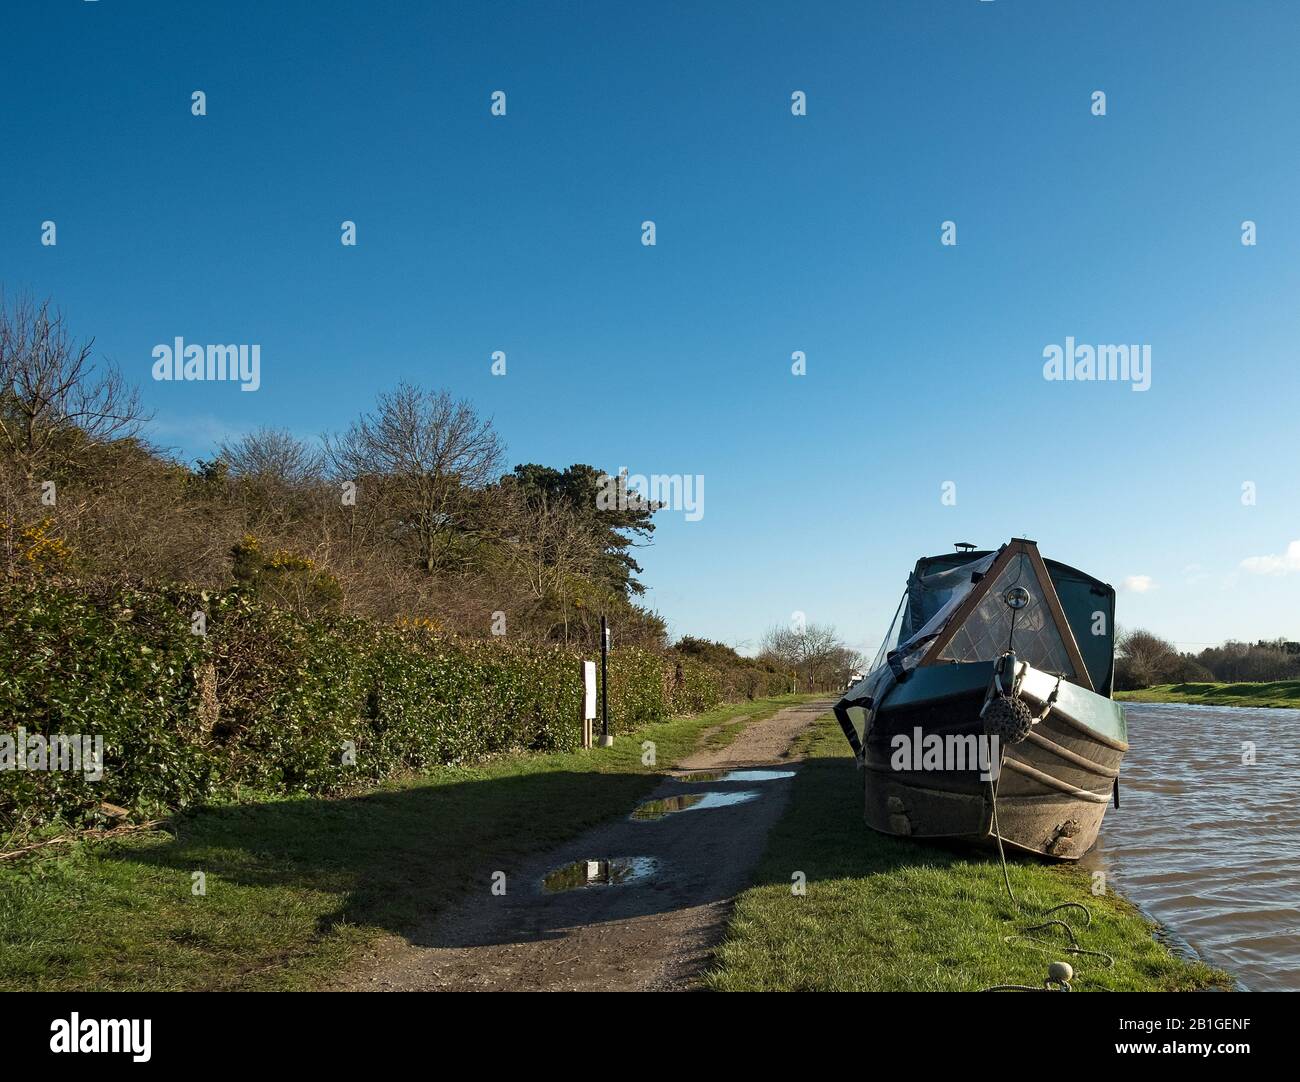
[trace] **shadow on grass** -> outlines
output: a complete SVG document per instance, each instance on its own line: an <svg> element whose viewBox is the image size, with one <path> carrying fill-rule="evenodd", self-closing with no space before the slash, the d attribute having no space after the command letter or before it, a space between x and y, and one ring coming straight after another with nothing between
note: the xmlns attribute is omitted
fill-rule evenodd
<svg viewBox="0 0 1300 1082"><path fill-rule="evenodd" d="M791 809L771 834L768 853L758 871L755 886L790 882L791 861L796 860L809 881L867 877L915 867L943 868L998 859L994 848L970 842L917 841L885 835L868 828L863 817L863 776L851 758L839 755L805 759L796 780ZM1008 864L1045 865L1030 855L1007 851Z"/></svg>
<svg viewBox="0 0 1300 1082"><path fill-rule="evenodd" d="M1225 683L1195 682L1160 685L1119 693L1120 701L1136 703L1165 703L1212 706L1300 708L1300 680Z"/></svg>
<svg viewBox="0 0 1300 1082"><path fill-rule="evenodd" d="M245 921L268 951L277 933L259 926L285 912L301 922L296 935L280 934L284 950L300 950L346 926L396 933L421 946L437 943L434 919L465 897L490 901L465 911L494 909L493 926L458 931L456 945L549 938L574 921L586 923L659 913L727 898L746 885L744 877L756 864L775 811L771 801L667 816L661 821L628 823L627 817L658 785L678 794L687 788L658 774L625 769L586 770L540 760L522 762L517 770L454 773L348 798L275 800L202 810L178 820L176 838L160 843L114 847L101 858L134 869L127 877L136 882L164 880L173 897L200 870L209 885L195 922ZM659 874L642 882L543 896L539 882L553 856L557 863L644 855L660 862ZM670 734L660 739L660 752L671 762L697 742L694 734ZM610 824L596 835L602 851L579 851L577 843L599 824ZM491 892L495 872L506 872L507 895L501 898ZM636 762L640 745L626 741L614 753ZM748 853L731 843L747 837ZM300 926L310 913L315 930ZM714 782L708 788L746 788Z"/></svg>
<svg viewBox="0 0 1300 1082"><path fill-rule="evenodd" d="M322 936L341 924L368 926L409 936L463 892L480 889L489 892L493 870L508 869L530 853L551 847L595 824L628 811L660 781L655 775L561 771L492 778L474 778L389 790L343 799L300 799L206 809L178 819L175 839L146 848L119 848L105 856L147 870L175 871L188 882L194 870L206 874L208 896L220 895L219 883L249 888L280 888L294 894L329 895L342 901L316 917L316 932ZM253 892L243 892L244 903L253 912L259 907Z"/></svg>
<svg viewBox="0 0 1300 1082"><path fill-rule="evenodd" d="M1229 977L1203 964L1178 958L1152 937L1153 927L1128 903L1112 892L1094 897L1087 872L1075 866L1008 852L1009 876L1018 902L1008 898L996 848L971 843L943 845L885 836L870 830L862 820L862 775L849 757L817 755L827 747L820 741L798 775L789 812L773 832L753 890L744 894L707 980L719 990L976 990L1006 984L1041 985L1049 960L1069 959L1076 969L1076 987L1085 990L1173 990L1229 987ZM1088 915L1072 909L1065 924L1042 925L1050 910L1065 903L1082 904ZM794 869L807 877L803 896L790 889ZM1075 943L1089 954L1071 953Z"/></svg>
<svg viewBox="0 0 1300 1082"><path fill-rule="evenodd" d="M180 821L176 839L147 848L117 850L106 858L162 872L179 887L196 869L208 876L207 899L222 898L232 908L239 887L250 926L308 895L316 898L315 937L352 925L395 933L417 946L462 947L526 943L561 938L569 928L651 916L728 900L748 886L778 817L777 791L800 781L804 769L855 777L851 762L827 759L801 766L794 779L763 782L666 782L663 776L565 771L444 782L335 800L306 799L208 809ZM540 891L540 876L554 864L632 856L651 858L659 866L654 874L632 883L549 894ZM657 786L668 793L759 789L759 799L701 811L684 811L651 821L631 821L629 814ZM848 824L851 836L823 838L819 863L827 876L860 874L865 827L842 798L836 814ZM935 860L928 850L890 844L884 867ZM506 871L508 894L495 897L491 889L494 871ZM227 908L220 918L240 920L239 910ZM455 920L434 921L453 907Z"/></svg>
<svg viewBox="0 0 1300 1082"><path fill-rule="evenodd" d="M164 873L179 887L196 870L207 876L207 898L230 897L229 887L252 888L241 895L250 920L260 920L292 896L336 901L316 917L315 935L324 936L343 924L393 931L422 946L474 946L558 938L569 927L653 915L728 899L746 886L776 815L771 796L790 780L757 783L761 799L702 811L686 811L645 822L628 820L631 812L659 785L668 793L754 789L754 782L667 783L661 775L561 771L494 778L473 778L330 800L302 799L206 809L178 821L176 838L150 847L113 849L105 858ZM553 894L540 891L540 874L554 862L644 856L658 862L657 873L634 883ZM471 918L444 929L432 921L464 897L482 900L465 908ZM506 871L508 891L503 898L491 894L494 872ZM597 852L587 852L581 840L600 824ZM278 901L257 894L268 889L282 891Z"/></svg>
<svg viewBox="0 0 1300 1082"><path fill-rule="evenodd" d="M1220 683L1185 683L1170 685L1170 690L1182 694L1212 697L1251 697L1300 699L1300 681L1286 680L1287 681Z"/></svg>
<svg viewBox="0 0 1300 1082"><path fill-rule="evenodd" d="M655 739L662 762L674 763L701 743L722 744L737 730L732 705L696 719L677 719L636 732L596 758L582 753L508 759L467 770L449 769L363 794L340 798L277 799L197 810L174 818L172 834L138 834L46 853L0 871L0 989L318 987L348 965L356 950L384 931L427 943L436 919L450 908L469 913L468 896L490 897L494 871L506 871L511 899L539 896L538 860L588 835L591 827L624 820L659 785L678 786L641 767L642 738ZM616 889L648 913L663 912L679 904L658 886L674 879L671 868L646 892L631 884ZM797 703L766 699L743 708L761 717ZM669 829L650 822L635 839L649 847ZM580 852L577 857L599 859L636 853ZM526 934L548 935L548 929L533 921ZM204 875L206 892L198 892L195 873Z"/></svg>

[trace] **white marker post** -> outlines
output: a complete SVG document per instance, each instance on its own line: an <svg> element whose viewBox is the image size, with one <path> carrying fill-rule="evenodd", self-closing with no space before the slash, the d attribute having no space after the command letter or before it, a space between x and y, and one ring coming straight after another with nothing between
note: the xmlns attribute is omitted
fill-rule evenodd
<svg viewBox="0 0 1300 1082"><path fill-rule="evenodd" d="M596 699L597 693L595 661L583 661L584 697L582 720L582 748L591 748L593 741L593 723L596 716Z"/></svg>

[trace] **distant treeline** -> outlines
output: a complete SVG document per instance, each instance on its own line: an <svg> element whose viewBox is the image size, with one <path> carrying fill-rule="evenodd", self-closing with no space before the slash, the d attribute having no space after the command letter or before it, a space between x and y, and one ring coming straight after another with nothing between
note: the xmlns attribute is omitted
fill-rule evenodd
<svg viewBox="0 0 1300 1082"><path fill-rule="evenodd" d="M263 429L223 444L211 459L185 464L145 440L148 419L136 388L118 369L93 359L90 342L76 342L49 303L0 297L0 564L8 580L32 576L189 584L216 590L238 582L263 599L307 616L344 613L384 620L420 620L460 634L546 642L593 642L602 612L618 627L620 642L665 649L665 621L636 602L643 592L633 551L654 534L653 506L598 507L596 496L604 472L582 463L562 470L527 463L506 471L503 445L490 420L448 394L404 384L382 395L344 431L308 441L282 430ZM189 387L199 411L205 385Z"/></svg>
<svg viewBox="0 0 1300 1082"><path fill-rule="evenodd" d="M1147 631L1141 629L1121 634L1117 649L1115 686L1117 690L1139 690L1153 685L1212 681L1229 683L1300 680L1300 643L1281 639L1251 643L1232 641L1194 653L1179 652L1173 644Z"/></svg>
<svg viewBox="0 0 1300 1082"><path fill-rule="evenodd" d="M644 606L635 549L653 538L656 507L637 500L598 501L606 473L585 463L558 469L533 463L506 468L504 446L491 421L446 393L403 384L381 395L344 430L307 441L283 430L263 429L225 443L211 459L186 464L144 439L148 420L135 385L70 334L63 317L48 301L0 295L0 572L5 580L108 581L184 585L217 591L239 584L248 595L307 617L352 614L388 623L406 621L465 636L531 643L598 644L600 616L608 616L618 644L669 650L665 620ZM730 652L728 665L757 665ZM196 411L204 385L193 384Z"/></svg>

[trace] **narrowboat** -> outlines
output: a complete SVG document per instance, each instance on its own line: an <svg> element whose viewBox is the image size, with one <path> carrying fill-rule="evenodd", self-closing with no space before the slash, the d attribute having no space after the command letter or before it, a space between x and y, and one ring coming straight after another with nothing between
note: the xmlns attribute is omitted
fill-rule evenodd
<svg viewBox="0 0 1300 1082"><path fill-rule="evenodd" d="M864 774L866 823L876 831L899 836L992 842L1058 860L1077 860L1094 844L1109 802L1119 803L1118 772L1128 744L1124 711L1111 697L1114 669L1114 589L1071 566L1042 558L1034 541L1016 538L992 552L959 542L954 552L918 560L888 634L868 674L846 691L834 710Z"/></svg>

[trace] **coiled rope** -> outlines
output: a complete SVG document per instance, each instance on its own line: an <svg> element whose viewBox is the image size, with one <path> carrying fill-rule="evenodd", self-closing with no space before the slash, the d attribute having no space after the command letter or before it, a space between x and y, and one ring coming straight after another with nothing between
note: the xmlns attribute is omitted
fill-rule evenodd
<svg viewBox="0 0 1300 1082"><path fill-rule="evenodd" d="M996 665L980 716L986 736L995 737L1005 744L1015 745L1026 739L1032 727L1047 718L1057 701L1063 677L1059 674L1055 686L1036 716L1019 696L1021 675L1017 673L1014 639L1018 606L1011 606L1012 611L1006 651ZM1078 956L1089 956L1104 959L1106 969L1114 965L1114 958L1106 953L1081 947L1074 929L1066 920L1050 915L1075 908L1084 914L1084 928L1092 924L1092 912L1080 902L1067 902L1048 908L1037 915L1041 918L1049 918L1003 938L1004 944L1020 941L1043 953L1052 954L1062 951ZM1054 961L1049 968L1047 979L1041 987L1022 985L1000 985L987 988L982 991L1070 991L1073 968L1066 962ZM1014 909L1024 911L1012 888L997 813L997 778L989 781L993 831L996 838L1005 888ZM1048 938L1032 935L1054 927L1064 929L1070 944L1063 947ZM1023 561L1015 580L1003 596L1008 597L1023 573ZM1010 688L1003 687L1001 676L1006 673Z"/></svg>
<svg viewBox="0 0 1300 1082"><path fill-rule="evenodd" d="M1005 945L1019 940L1044 954L1054 954L1060 951L1078 956L1089 956L1103 959L1107 969L1114 966L1114 957L1106 953L1081 947L1074 928L1065 919L1051 918L1002 938ZM981 989L986 992L1005 991L1071 991L1070 980L1074 975L1072 967L1066 962L1053 962L1049 968L1048 977L1042 987L1023 985L1000 985ZM998 847L1005 888L1014 908L1023 912L1024 908L1016 897L1012 888L997 815L997 782L989 781L992 809L992 823ZM1063 910L1078 909L1084 914L1083 928L1092 924L1092 912L1081 902L1065 902L1040 912L1041 918ZM1064 947L1052 940L1031 935L1052 927L1061 927L1069 938L1069 945Z"/></svg>

